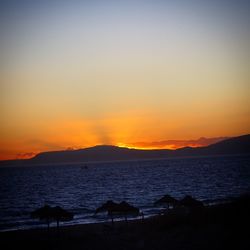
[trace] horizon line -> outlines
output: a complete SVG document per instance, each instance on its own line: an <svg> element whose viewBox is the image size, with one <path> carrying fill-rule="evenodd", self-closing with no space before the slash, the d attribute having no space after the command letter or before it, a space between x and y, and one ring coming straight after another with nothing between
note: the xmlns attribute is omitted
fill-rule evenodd
<svg viewBox="0 0 250 250"><path fill-rule="evenodd" d="M193 148L206 147L213 144L229 139L246 135L249 135L249 133L245 134L236 136L231 136L211 137L213 138L207 137L199 137L198 139L188 140L168 140L153 142L140 142L132 143L124 144L126 143L108 144L97 144L92 146L80 147L79 148L69 147L64 149L52 150L46 150L37 152L33 152L23 153L17 154L16 158L12 158L0 160L0 162L6 161L25 160L33 159L34 158L41 153L58 152L76 151L93 148L96 147L108 146L113 147L130 149L139 150L149 151L156 150L158 151L163 150L167 150L174 151L179 149L188 148ZM150 144L154 143L158 143L170 141L182 142L186 142L204 140L202 139L209 140L213 140L218 139L220 140L204 145L195 144L193 145L185 145L173 147L164 147L158 146L160 147L154 146L136 146L136 144L141 143ZM134 146L130 144L135 144Z"/></svg>

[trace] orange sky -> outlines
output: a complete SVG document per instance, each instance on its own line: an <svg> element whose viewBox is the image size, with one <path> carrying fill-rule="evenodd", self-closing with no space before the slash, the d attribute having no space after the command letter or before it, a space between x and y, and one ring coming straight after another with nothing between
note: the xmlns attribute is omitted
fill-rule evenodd
<svg viewBox="0 0 250 250"><path fill-rule="evenodd" d="M1 30L0 89L0 159L11 159L29 157L41 151L62 150L69 148L80 148L102 144L108 144L141 148L172 148L201 145L195 141L201 137L213 138L220 137L230 137L250 133L249 46L249 17L241 6L217 6L222 0L215 3L206 2L211 8L204 4L181 4L170 1L128 1L116 1L70 2L59 5L50 5L50 1L41 1L40 5L23 6L6 4L1 10L4 15L0 15Z"/></svg>

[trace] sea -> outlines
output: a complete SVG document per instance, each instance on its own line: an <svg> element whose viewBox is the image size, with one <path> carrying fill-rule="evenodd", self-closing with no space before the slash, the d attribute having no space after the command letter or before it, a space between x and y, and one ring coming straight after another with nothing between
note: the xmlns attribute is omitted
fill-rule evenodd
<svg viewBox="0 0 250 250"><path fill-rule="evenodd" d="M32 165L0 166L0 231L45 227L42 221L31 218L31 212L44 205L59 206L74 213L74 220L61 223L65 225L83 224L109 221L108 215L104 213L95 215L95 210L109 199L118 202L125 201L139 208L146 218L158 214L162 208L154 206L154 202L166 194L170 195L178 199L182 198L186 195L190 195L201 201L206 205L227 202L234 198L246 193L250 193L250 155L239 155L235 156L223 156L188 158L178 158L154 160L111 162ZM55 222L50 225L55 226Z"/></svg>

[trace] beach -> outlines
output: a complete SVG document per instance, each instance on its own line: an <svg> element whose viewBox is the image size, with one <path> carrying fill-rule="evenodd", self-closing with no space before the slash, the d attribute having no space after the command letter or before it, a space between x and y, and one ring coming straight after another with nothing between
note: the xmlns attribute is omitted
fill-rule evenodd
<svg viewBox="0 0 250 250"><path fill-rule="evenodd" d="M186 212L174 211L169 212L164 215L155 216L150 218L130 221L127 222L123 221L115 222L113 227L111 222L67 226L58 228L42 228L4 232L0 233L1 245L6 249L87 249L91 250L104 249L110 250L141 249L151 250L171 249L249 249L250 243L248 228L250 220L249 212L250 206L250 197L246 196L237 199L229 203L204 207L203 209Z"/></svg>

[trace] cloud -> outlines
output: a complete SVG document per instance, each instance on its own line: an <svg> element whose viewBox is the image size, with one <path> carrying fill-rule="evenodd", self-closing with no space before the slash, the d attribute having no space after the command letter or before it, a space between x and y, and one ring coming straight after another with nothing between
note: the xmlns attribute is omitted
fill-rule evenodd
<svg viewBox="0 0 250 250"><path fill-rule="evenodd" d="M28 152L24 153L19 153L16 155L16 159L28 159L33 157L38 153L32 152Z"/></svg>
<svg viewBox="0 0 250 250"><path fill-rule="evenodd" d="M154 148L160 148L175 149L185 147L201 147L210 145L229 138L230 137L223 137L209 138L201 137L201 138L194 140L166 140L162 141L144 142L140 142L128 143L129 147L144 148L149 148L147 149Z"/></svg>

